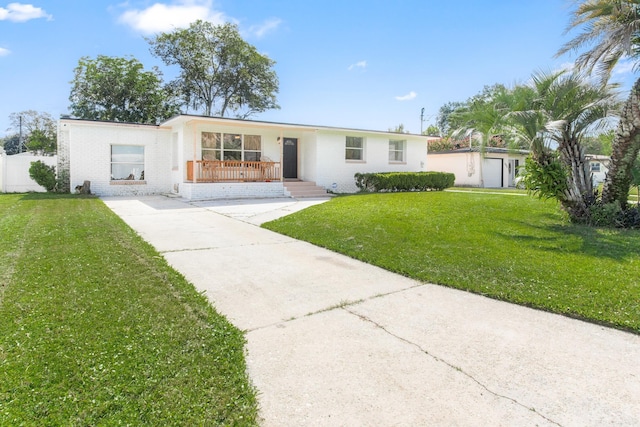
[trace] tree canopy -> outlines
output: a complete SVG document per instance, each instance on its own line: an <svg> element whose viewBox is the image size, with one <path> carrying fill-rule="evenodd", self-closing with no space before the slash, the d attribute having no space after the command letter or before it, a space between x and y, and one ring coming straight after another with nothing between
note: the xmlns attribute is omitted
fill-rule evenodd
<svg viewBox="0 0 640 427"><path fill-rule="evenodd" d="M19 134L15 134L2 138L1 143L6 154L9 155L13 155L22 152L21 142Z"/></svg>
<svg viewBox="0 0 640 427"><path fill-rule="evenodd" d="M461 144L470 144L482 151L486 147L494 146L513 148L525 148L531 150L531 156L526 165L527 176L525 182L529 190L542 197L553 197L558 199L564 208L574 220L585 221L589 215L589 207L596 198L583 145L584 138L596 134L607 126L607 119L617 114L619 106L615 85L592 84L583 74L566 72L544 73L533 74L530 84L510 88L500 84L485 87L481 92L462 103L445 105L448 109L453 105L458 105L448 112L447 122L458 126L452 133L452 138L461 140Z"/></svg>
<svg viewBox="0 0 640 427"><path fill-rule="evenodd" d="M4 142L5 151L9 154L16 154L23 151L22 142L26 149L36 154L45 155L51 155L56 153L57 147L57 123L49 113L30 110L12 113L9 116L11 129L15 134L10 137L6 138ZM20 142L20 134L23 138Z"/></svg>
<svg viewBox="0 0 640 427"><path fill-rule="evenodd" d="M180 95L184 104L202 112L207 116L215 115L223 117L231 113L238 117L245 118L268 109L279 108L275 99L279 88L278 78L273 68L275 62L266 56L258 53L255 47L243 40L236 26L229 23L218 26L206 21L196 21L187 28L160 34L148 40L152 54L160 59L167 65L177 65L180 69L179 76L170 84Z"/></svg>
<svg viewBox="0 0 640 427"><path fill-rule="evenodd" d="M156 124L179 113L179 104L170 87L163 85L161 72L155 67L150 71L145 71L143 65L136 59L99 55L94 59L84 57L80 59L78 65L75 69L70 98L71 104L70 109L72 114L79 118L94 120Z"/></svg>

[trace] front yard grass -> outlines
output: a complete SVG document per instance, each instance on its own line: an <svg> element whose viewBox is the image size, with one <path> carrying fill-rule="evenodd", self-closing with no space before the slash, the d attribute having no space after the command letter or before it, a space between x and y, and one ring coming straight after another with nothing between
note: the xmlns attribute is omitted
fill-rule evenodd
<svg viewBox="0 0 640 427"><path fill-rule="evenodd" d="M244 335L213 310L206 300L151 247L142 240L98 199L38 194L0 196L0 425L243 425L256 425L256 392L247 378L243 349Z"/></svg>
<svg viewBox="0 0 640 427"><path fill-rule="evenodd" d="M516 303L609 325L640 334L640 230L597 229L568 223L555 202L519 196L470 192L427 192L356 195L341 197L268 223L264 227L347 255L421 281L445 285Z"/></svg>

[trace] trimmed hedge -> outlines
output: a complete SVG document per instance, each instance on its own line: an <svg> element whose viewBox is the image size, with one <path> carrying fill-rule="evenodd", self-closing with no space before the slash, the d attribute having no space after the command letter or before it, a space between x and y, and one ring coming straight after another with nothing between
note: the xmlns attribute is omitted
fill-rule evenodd
<svg viewBox="0 0 640 427"><path fill-rule="evenodd" d="M436 172L388 172L386 173L356 173L354 177L356 181L356 186L362 191L378 192L387 191L416 191L441 190L454 186L455 176L453 173Z"/></svg>

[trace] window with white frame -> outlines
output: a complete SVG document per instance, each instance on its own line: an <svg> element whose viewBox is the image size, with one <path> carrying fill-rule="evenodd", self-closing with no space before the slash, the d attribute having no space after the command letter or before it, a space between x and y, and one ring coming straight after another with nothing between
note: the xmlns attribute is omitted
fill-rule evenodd
<svg viewBox="0 0 640 427"><path fill-rule="evenodd" d="M222 151L221 137L220 133L207 132L203 132L201 137L202 149L202 160L220 160Z"/></svg>
<svg viewBox="0 0 640 427"><path fill-rule="evenodd" d="M406 140L389 140L389 162L405 162L405 152Z"/></svg>
<svg viewBox="0 0 640 427"><path fill-rule="evenodd" d="M345 153L345 159L349 160L364 161L364 138L362 137L346 136Z"/></svg>
<svg viewBox="0 0 640 427"><path fill-rule="evenodd" d="M111 145L111 180L144 180L144 146L128 145Z"/></svg>
<svg viewBox="0 0 640 427"><path fill-rule="evenodd" d="M243 148L243 159L246 161L261 161L261 135L244 135Z"/></svg>
<svg viewBox="0 0 640 427"><path fill-rule="evenodd" d="M202 160L229 160L260 161L261 157L261 135L226 134L211 132L202 132Z"/></svg>
<svg viewBox="0 0 640 427"><path fill-rule="evenodd" d="M600 172L600 163L598 162L593 162L590 164L590 168L591 172Z"/></svg>

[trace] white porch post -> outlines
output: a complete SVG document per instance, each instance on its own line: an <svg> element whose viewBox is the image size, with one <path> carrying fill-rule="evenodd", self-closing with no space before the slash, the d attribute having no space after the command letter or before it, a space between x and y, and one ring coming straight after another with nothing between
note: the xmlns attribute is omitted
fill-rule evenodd
<svg viewBox="0 0 640 427"><path fill-rule="evenodd" d="M284 140L283 131L281 127L280 132L279 140L280 150L280 182L284 182L284 167L283 163L284 151Z"/></svg>
<svg viewBox="0 0 640 427"><path fill-rule="evenodd" d="M193 181L194 184L197 183L197 155L196 151L197 147L197 125L198 124L194 123L193 128L193 161L192 165Z"/></svg>

